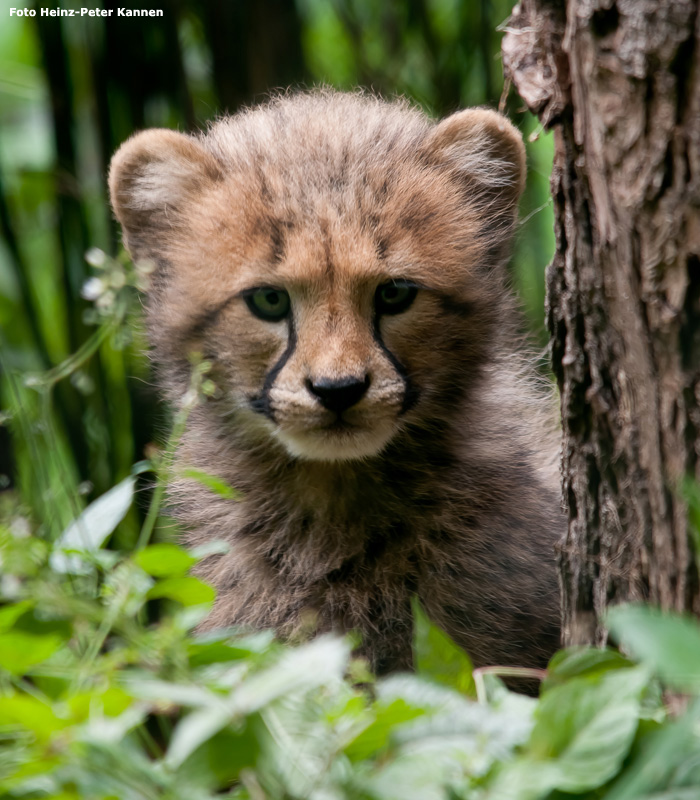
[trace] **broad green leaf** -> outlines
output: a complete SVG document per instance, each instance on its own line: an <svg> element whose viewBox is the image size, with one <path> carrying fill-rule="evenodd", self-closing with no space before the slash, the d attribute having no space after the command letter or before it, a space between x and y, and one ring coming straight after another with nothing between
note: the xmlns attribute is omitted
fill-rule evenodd
<svg viewBox="0 0 700 800"><path fill-rule="evenodd" d="M547 676L542 685L543 692L555 686L579 676L618 669L630 668L634 664L617 651L607 648L579 647L572 647L555 653L548 666Z"/></svg>
<svg viewBox="0 0 700 800"><path fill-rule="evenodd" d="M88 554L96 552L126 515L133 500L135 481L134 476L129 476L89 505L76 520L67 527L56 542L50 560L51 566L56 572L74 574L89 572L89 567L81 553Z"/></svg>
<svg viewBox="0 0 700 800"><path fill-rule="evenodd" d="M322 636L307 644L284 651L277 663L251 676L235 688L228 697L217 698L215 703L192 712L179 722L173 734L166 756L166 763L173 768L180 766L191 754L230 723L243 718L262 709L266 705L295 692L304 692L339 681L347 664L350 647L346 640L330 636Z"/></svg>
<svg viewBox="0 0 700 800"><path fill-rule="evenodd" d="M139 551L134 557L134 561L147 573L156 577L178 577L184 575L197 561L182 548L174 544L163 543L150 545Z"/></svg>
<svg viewBox="0 0 700 800"><path fill-rule="evenodd" d="M160 703L164 702L177 705L195 707L216 707L220 705L221 697L205 687L192 684L180 684L159 680L145 680L128 678L124 684L131 694L136 697Z"/></svg>
<svg viewBox="0 0 700 800"><path fill-rule="evenodd" d="M617 641L638 660L647 665L666 683L680 689L700 689L700 625L696 618L638 605L625 605L610 609L606 617L606 624Z"/></svg>
<svg viewBox="0 0 700 800"><path fill-rule="evenodd" d="M64 644L64 640L59 634L51 634L37 635L19 630L12 630L0 635L0 668L15 675L22 675L32 667L46 660Z"/></svg>
<svg viewBox="0 0 700 800"><path fill-rule="evenodd" d="M171 769L180 767L192 754L235 719L228 704L223 703L223 697L221 705L202 707L188 714L177 724L169 744L165 760L165 764Z"/></svg>
<svg viewBox="0 0 700 800"><path fill-rule="evenodd" d="M239 660L248 660L252 664L259 664L261 660L270 658L276 652L282 649L282 645L276 640L274 631L268 630L242 633L239 629L223 628L192 636L188 642L188 653L190 657L192 666L197 667L220 662Z"/></svg>
<svg viewBox="0 0 700 800"><path fill-rule="evenodd" d="M25 600L20 602L4 606L0 610L0 631L6 631L12 628L17 619L20 617L34 605L34 601Z"/></svg>
<svg viewBox="0 0 700 800"><path fill-rule="evenodd" d="M489 785L490 790L486 797L500 800L542 800L549 797L560 776L560 771L557 764L553 761L545 762L538 760L528 759L524 757L506 764L498 774L493 784Z"/></svg>
<svg viewBox="0 0 700 800"><path fill-rule="evenodd" d="M122 689L113 685L101 691L83 692L69 697L68 704L74 721L85 721L92 715L98 714L109 717L115 717L125 712L132 702L132 698Z"/></svg>
<svg viewBox="0 0 700 800"><path fill-rule="evenodd" d="M388 704L399 698L415 708L430 711L437 711L446 707L467 711L472 706L472 701L452 689L419 676L410 674L395 674L383 679L376 684L376 691L377 699L383 703Z"/></svg>
<svg viewBox="0 0 700 800"><path fill-rule="evenodd" d="M541 698L535 714L536 721L529 745L531 758L548 774L552 789L574 792L588 791L600 786L616 774L632 743L638 725L642 693L650 681L647 670L640 667L582 676L550 690Z"/></svg>
<svg viewBox="0 0 700 800"><path fill-rule="evenodd" d="M397 699L385 706L378 705L373 709L374 717L367 725L345 748L346 755L353 761L359 761L378 754L387 747L391 736L401 724L413 720L426 713L424 709L418 709L409 705L401 699Z"/></svg>
<svg viewBox="0 0 700 800"><path fill-rule="evenodd" d="M226 499L235 500L241 500L243 495L220 478L198 469L194 468L185 468L181 473L183 477L189 478L195 480L216 494Z"/></svg>
<svg viewBox="0 0 700 800"><path fill-rule="evenodd" d="M36 698L25 694L14 694L9 696L3 696L0 700L0 727L22 728L32 732L40 742L45 742L55 731L63 729L68 725L67 721L58 717L50 705L42 702Z"/></svg>
<svg viewBox="0 0 700 800"><path fill-rule="evenodd" d="M253 675L234 691L230 698L231 707L239 714L247 714L257 711L265 705L290 693L304 691L332 684L341 680L350 655L350 646L347 640L328 635L319 637L305 645L285 650L277 663Z"/></svg>
<svg viewBox="0 0 700 800"><path fill-rule="evenodd" d="M187 606L199 605L213 602L217 593L212 587L195 577L178 577L176 578L167 578L157 583L148 591L147 595L150 599L161 598L168 598Z"/></svg>
<svg viewBox="0 0 700 800"><path fill-rule="evenodd" d="M692 781L692 771L697 772L700 761L700 744L697 725L700 720L700 700L696 699L684 715L662 726L652 725L639 744L628 765L611 789L605 796L605 800L697 800L700 796L700 787L696 779ZM693 788L679 788L689 783L694 783ZM675 783L680 784L678 789L672 788ZM689 795L683 795L683 791L690 791Z"/></svg>
<svg viewBox="0 0 700 800"><path fill-rule="evenodd" d="M212 789L218 786L230 786L239 776L242 769L255 767L260 750L258 732L249 723L236 730L224 729L206 741L187 758L178 769L178 773L188 780Z"/></svg>
<svg viewBox="0 0 700 800"><path fill-rule="evenodd" d="M217 642L203 643L199 644L195 643L189 645L188 650L190 665L195 667L250 658L257 654L247 648L238 646L222 641L216 641Z"/></svg>
<svg viewBox="0 0 700 800"><path fill-rule="evenodd" d="M472 748L468 748L459 740L443 740L426 741L404 749L394 758L376 768L368 778L361 779L360 786L365 792L349 795L384 800L444 800L464 796L459 790L480 766L481 756Z"/></svg>
<svg viewBox="0 0 700 800"><path fill-rule="evenodd" d="M471 661L465 652L443 631L428 619L418 601L414 598L413 605L414 627L414 649L417 671L421 675L453 688L462 693L473 696L475 692Z"/></svg>

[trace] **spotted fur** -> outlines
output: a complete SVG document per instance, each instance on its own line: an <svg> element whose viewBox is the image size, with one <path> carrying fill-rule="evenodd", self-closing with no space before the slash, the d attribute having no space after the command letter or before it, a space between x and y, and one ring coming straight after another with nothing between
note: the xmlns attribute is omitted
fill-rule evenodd
<svg viewBox="0 0 700 800"><path fill-rule="evenodd" d="M467 109L436 124L405 102L386 102L371 96L321 91L275 98L265 105L219 120L207 133L195 137L157 129L135 135L114 156L110 176L112 202L132 256L156 262L156 280L147 300L149 328L164 390L174 404L187 388L189 351L198 350L211 360L219 394L192 414L178 453L178 463L216 474L244 493L241 502L220 498L193 480L178 479L171 488L171 503L191 545L224 538L231 552L206 558L198 572L218 588L217 603L206 624L273 627L289 638L315 618L318 629L359 630L372 665L379 673L411 666L411 595L417 594L430 616L464 646L475 662L542 666L558 644L559 620L553 545L562 529L549 396L535 387L517 332L518 321L504 271L525 171L522 139L506 119L491 110ZM251 310L251 296L266 286L274 303L289 294L290 312L278 321L258 318ZM416 298L399 314L386 311L382 298L400 293Z"/></svg>

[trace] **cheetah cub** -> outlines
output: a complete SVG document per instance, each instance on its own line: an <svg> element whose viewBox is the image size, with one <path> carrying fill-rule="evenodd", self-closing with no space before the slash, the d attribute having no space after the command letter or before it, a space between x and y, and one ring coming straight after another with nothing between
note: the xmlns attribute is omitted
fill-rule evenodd
<svg viewBox="0 0 700 800"><path fill-rule="evenodd" d="M372 96L321 91L285 96L216 122L205 135L185 135L165 129L137 133L114 155L110 175L111 200L131 256L156 263L155 279L147 299L148 326L163 390L173 404L187 391L192 350L210 359L219 394L191 414L177 460L221 477L243 493L240 501L226 500L191 480L177 479L171 487L172 508L192 545L220 537L231 543L228 554L209 556L198 573L217 587L219 597L205 626L272 627L289 638L314 614L319 630L359 631L364 652L377 674L411 667L412 595L417 594L428 615L466 649L475 664L544 665L559 643L559 616L554 544L563 529L549 397L539 393L519 348L517 311L506 285L505 265L525 175L525 152L519 132L502 116L486 109L464 110L436 123L404 102L387 102Z"/></svg>

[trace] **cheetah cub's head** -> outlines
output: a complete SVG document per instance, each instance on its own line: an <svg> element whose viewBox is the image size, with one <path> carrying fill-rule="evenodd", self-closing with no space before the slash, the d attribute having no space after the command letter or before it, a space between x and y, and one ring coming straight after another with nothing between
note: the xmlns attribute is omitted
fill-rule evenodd
<svg viewBox="0 0 700 800"><path fill-rule="evenodd" d="M388 103L373 97L325 91L278 98L266 105L217 122L206 135L190 136L166 130L148 130L127 141L113 158L110 175L111 199L133 258L153 260L158 268L148 299L149 328L166 389L175 397L187 384L188 352L198 350L213 361L221 396L213 402L223 426L230 425L253 446L274 437L293 457L330 461L373 457L410 427L436 428L456 408L488 356L503 292L500 265L504 261L524 178L524 150L519 133L500 115L484 108L462 111L437 124L404 103Z"/></svg>

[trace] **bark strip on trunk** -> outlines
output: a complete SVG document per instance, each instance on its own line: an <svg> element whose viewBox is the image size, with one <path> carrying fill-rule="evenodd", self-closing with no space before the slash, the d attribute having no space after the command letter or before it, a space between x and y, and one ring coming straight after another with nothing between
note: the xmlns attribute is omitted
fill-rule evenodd
<svg viewBox="0 0 700 800"><path fill-rule="evenodd" d="M556 135L552 179L557 245L547 276L548 291L547 314L554 369L559 384L563 423L563 489L570 525L560 555L563 596L564 644L603 643L607 636L600 617L609 605L629 600L645 600L669 609L700 611L699 554L693 548L679 483L686 474L700 479L700 29L697 0L523 0L515 8L503 43L504 69L528 105Z"/></svg>

